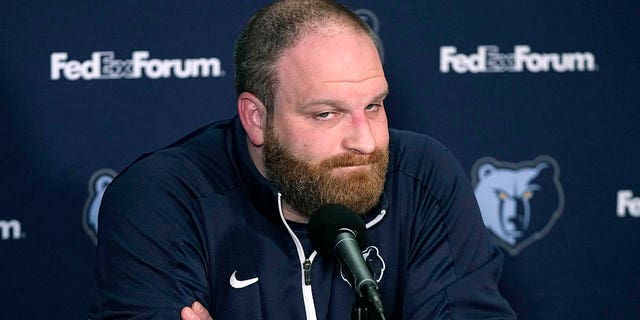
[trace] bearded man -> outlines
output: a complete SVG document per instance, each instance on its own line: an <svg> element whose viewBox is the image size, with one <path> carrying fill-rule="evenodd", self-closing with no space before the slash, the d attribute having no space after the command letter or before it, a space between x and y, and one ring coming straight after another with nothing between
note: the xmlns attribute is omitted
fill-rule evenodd
<svg viewBox="0 0 640 320"><path fill-rule="evenodd" d="M239 36L235 51L238 116L200 129L171 146L136 161L110 184L102 202L98 248L98 295L92 319L304 319L348 319L355 299L351 285L338 265L316 254L309 240L305 223L322 204L341 204L360 214L369 231L365 250L384 305L386 319L511 319L516 317L496 287L502 258L492 245L484 227L468 179L447 149L427 136L388 128L384 101L390 91L375 43L375 34L357 16L343 6L330 1L286 0L275 2L255 15Z"/></svg>

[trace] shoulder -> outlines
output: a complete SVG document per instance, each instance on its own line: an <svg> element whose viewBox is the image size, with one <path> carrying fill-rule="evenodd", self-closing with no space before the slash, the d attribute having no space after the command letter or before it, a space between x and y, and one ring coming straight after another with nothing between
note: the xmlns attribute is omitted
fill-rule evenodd
<svg viewBox="0 0 640 320"><path fill-rule="evenodd" d="M390 133L390 148L396 155L400 155L399 160L410 161L412 158L419 162L425 159L415 157L427 154L431 160L447 160L452 156L447 147L429 135L423 133L419 133L411 131L394 129L389 129Z"/></svg>
<svg viewBox="0 0 640 320"><path fill-rule="evenodd" d="M460 173L460 165L458 161L451 151L444 145L432 137L426 134L403 130L390 129L389 142L390 157L389 162L391 168L419 179L426 179L433 174L456 175Z"/></svg>
<svg viewBox="0 0 640 320"><path fill-rule="evenodd" d="M184 137L176 142L162 149L141 156L118 174L107 190L116 189L133 194L147 193L170 192L176 195L184 194L193 197L199 197L204 195L233 187L234 183L232 165L228 155L225 138L227 126L227 122L217 122L201 128Z"/></svg>
<svg viewBox="0 0 640 320"><path fill-rule="evenodd" d="M394 171L413 178L429 186L430 189L437 190L449 189L453 187L458 183L460 179L467 181L468 179L455 156L447 147L429 135L425 134L402 130L390 129L390 159L389 170Z"/></svg>

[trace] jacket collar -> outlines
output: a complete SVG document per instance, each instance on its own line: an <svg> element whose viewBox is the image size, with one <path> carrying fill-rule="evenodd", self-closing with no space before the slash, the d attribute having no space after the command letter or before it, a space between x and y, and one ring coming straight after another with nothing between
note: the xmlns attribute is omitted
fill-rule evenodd
<svg viewBox="0 0 640 320"><path fill-rule="evenodd" d="M249 154L246 134L242 126L238 116L231 119L231 126L226 138L227 152L235 167L241 183L244 189L248 195L254 207L269 218L279 222L279 217L277 199L277 192L274 186L259 172Z"/></svg>

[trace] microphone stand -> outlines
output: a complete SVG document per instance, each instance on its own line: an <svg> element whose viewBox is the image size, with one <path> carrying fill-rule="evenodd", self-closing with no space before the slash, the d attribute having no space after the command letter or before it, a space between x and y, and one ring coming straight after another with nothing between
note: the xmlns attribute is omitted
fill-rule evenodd
<svg viewBox="0 0 640 320"><path fill-rule="evenodd" d="M363 297L359 297L356 293L356 299L352 307L351 318L351 320L368 320L369 318L368 313L369 315L369 310L367 306L367 301Z"/></svg>
<svg viewBox="0 0 640 320"><path fill-rule="evenodd" d="M356 299L352 307L351 320L385 320L384 316L377 313L374 308L370 307L368 300L364 297L360 296L356 293Z"/></svg>

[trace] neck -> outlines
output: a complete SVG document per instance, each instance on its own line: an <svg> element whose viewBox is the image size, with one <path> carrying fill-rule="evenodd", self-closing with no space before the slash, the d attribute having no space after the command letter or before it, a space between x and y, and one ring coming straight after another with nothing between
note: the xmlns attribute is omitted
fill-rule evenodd
<svg viewBox="0 0 640 320"><path fill-rule="evenodd" d="M309 219L309 215L302 214L293 209L293 208L290 204L283 200L282 201L282 208L283 214L286 220L304 224L308 223Z"/></svg>

